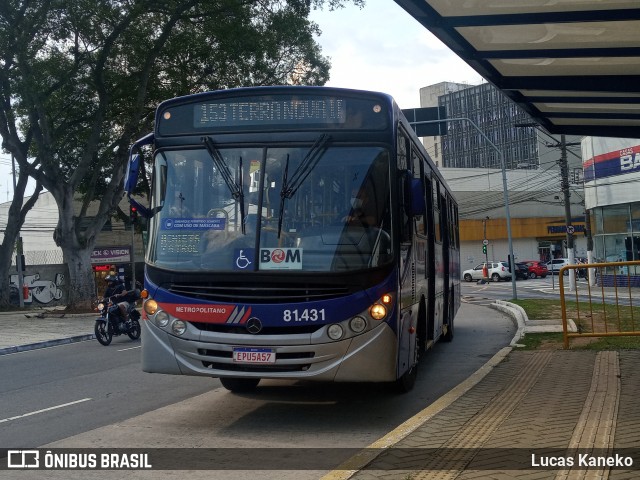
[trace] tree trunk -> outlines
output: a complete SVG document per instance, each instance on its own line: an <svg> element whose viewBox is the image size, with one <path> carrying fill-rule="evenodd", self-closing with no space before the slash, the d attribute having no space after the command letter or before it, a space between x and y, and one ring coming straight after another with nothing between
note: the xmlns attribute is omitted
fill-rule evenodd
<svg viewBox="0 0 640 480"><path fill-rule="evenodd" d="M69 188L62 188L58 191L52 192L56 198L59 216L57 227L54 232L54 239L57 245L62 249L64 261L68 266L69 278L65 283L68 290L67 308L71 310L80 310L87 311L92 309L92 301L96 298L95 283L90 259L96 239L92 233L95 226L99 232L101 226L95 225L89 227L84 231L79 231L76 216L73 190Z"/></svg>
<svg viewBox="0 0 640 480"><path fill-rule="evenodd" d="M10 275L14 273L11 269L12 258L16 251L15 248L19 235L27 213L33 206L38 198L42 188L38 183L33 193L25 203L24 194L27 184L28 176L21 171L19 177L14 193L12 201L7 213L7 221L4 232L2 243L0 246L0 309L10 307ZM22 295L21 285L17 285L18 289L18 294Z"/></svg>
<svg viewBox="0 0 640 480"><path fill-rule="evenodd" d="M68 292L68 297L67 308L73 310L89 311L93 308L92 301L96 297L95 284L90 258L94 247L81 249L71 248L62 246L65 263L68 265L69 275L69 280L65 282Z"/></svg>
<svg viewBox="0 0 640 480"><path fill-rule="evenodd" d="M10 307L10 275L14 273L11 269L11 264L16 240L18 236L17 223L11 221L11 214L5 228L3 240L0 246L0 309Z"/></svg>

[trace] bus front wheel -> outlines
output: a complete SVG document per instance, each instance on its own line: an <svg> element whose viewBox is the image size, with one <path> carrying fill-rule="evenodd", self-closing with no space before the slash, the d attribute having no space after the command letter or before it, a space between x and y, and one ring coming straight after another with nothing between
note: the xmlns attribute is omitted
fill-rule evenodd
<svg viewBox="0 0 640 480"><path fill-rule="evenodd" d="M220 381L224 388L232 392L250 392L255 390L260 380L259 378L220 378Z"/></svg>
<svg viewBox="0 0 640 480"><path fill-rule="evenodd" d="M417 376L418 366L418 362L410 368L399 378L395 381L396 390L401 393L406 393L412 390L415 384Z"/></svg>

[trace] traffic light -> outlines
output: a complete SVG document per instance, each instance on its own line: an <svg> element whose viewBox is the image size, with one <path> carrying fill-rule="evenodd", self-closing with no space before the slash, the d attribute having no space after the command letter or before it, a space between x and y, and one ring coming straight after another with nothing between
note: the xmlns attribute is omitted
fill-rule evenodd
<svg viewBox="0 0 640 480"><path fill-rule="evenodd" d="M485 254L487 253L487 245L483 245L482 248L482 253Z"/></svg>
<svg viewBox="0 0 640 480"><path fill-rule="evenodd" d="M132 205L130 207L130 219L133 224L137 223L138 216L138 212L136 207Z"/></svg>

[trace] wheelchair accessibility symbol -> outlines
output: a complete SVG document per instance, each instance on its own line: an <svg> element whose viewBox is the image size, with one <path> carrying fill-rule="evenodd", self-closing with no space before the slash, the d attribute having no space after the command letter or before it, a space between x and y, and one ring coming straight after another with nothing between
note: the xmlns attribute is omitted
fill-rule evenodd
<svg viewBox="0 0 640 480"><path fill-rule="evenodd" d="M246 256L243 249L241 249L236 251L235 265L237 269L245 269L252 264L253 256L253 252L249 251L249 256Z"/></svg>

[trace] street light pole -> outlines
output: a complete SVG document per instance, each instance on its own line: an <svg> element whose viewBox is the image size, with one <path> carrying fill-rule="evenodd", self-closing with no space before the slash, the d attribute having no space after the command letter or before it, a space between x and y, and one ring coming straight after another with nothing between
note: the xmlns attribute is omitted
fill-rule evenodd
<svg viewBox="0 0 640 480"><path fill-rule="evenodd" d="M561 154L560 164L561 176L561 185L564 198L565 219L566 227L567 256L570 264L575 264L574 243L574 239L573 235L574 229L572 225L570 198L569 182L568 175L567 147L565 135L562 133L560 142ZM569 269L569 291L575 291L575 269Z"/></svg>
<svg viewBox="0 0 640 480"><path fill-rule="evenodd" d="M485 263L488 264L488 245L489 243L487 237L487 233L486 231L487 227L486 223L489 218L488 215L483 221L483 244L485 248Z"/></svg>

